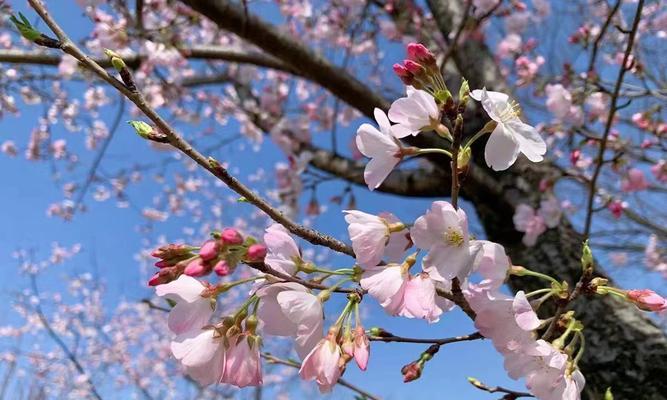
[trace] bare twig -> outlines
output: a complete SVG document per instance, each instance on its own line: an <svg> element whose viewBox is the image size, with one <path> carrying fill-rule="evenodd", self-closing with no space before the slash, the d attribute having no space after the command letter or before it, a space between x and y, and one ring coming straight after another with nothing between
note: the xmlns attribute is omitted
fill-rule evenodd
<svg viewBox="0 0 667 400"><path fill-rule="evenodd" d="M427 344L433 344L444 345L458 342L479 340L485 338L478 332L467 335L437 339L425 339L396 336L388 332L382 331L380 336L369 336L369 341L390 342L410 343Z"/></svg>
<svg viewBox="0 0 667 400"><path fill-rule="evenodd" d="M597 181L602 169L604 162L604 155L616 112L617 110L617 104L621 87L625 74L629 69L627 64L631 54L641 17L641 13L644 4L644 0L639 0L625 51L611 99L609 114L605 125L605 129L600 142L595 164L595 168L590 182L589 195L587 201L587 210L584 227L583 237L587 240L591 228L593 212L593 205L595 197Z"/></svg>

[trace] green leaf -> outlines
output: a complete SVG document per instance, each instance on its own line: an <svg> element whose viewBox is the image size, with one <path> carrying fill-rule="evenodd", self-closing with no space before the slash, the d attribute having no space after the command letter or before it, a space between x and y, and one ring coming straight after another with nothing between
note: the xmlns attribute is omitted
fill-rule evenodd
<svg viewBox="0 0 667 400"><path fill-rule="evenodd" d="M19 12L20 22L15 16L11 16L10 19L14 24L21 35L25 38L31 41L34 41L42 36L40 32L34 29L28 20L23 14Z"/></svg>

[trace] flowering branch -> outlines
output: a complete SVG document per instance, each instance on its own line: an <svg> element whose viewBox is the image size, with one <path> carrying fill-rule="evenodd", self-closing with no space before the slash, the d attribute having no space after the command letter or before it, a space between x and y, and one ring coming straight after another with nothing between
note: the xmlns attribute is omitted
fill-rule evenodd
<svg viewBox="0 0 667 400"><path fill-rule="evenodd" d="M342 253L350 255L354 254L349 246L332 237L296 223L272 206L265 200L230 174L220 163L199 153L191 144L182 137L152 108L148 104L140 92L131 90L111 75L103 68L79 49L50 15L40 0L29 0L30 4L61 41L61 49L74 57L98 76L113 86L135 104L158 128L167 138L170 144L207 170L248 201L263 211L275 221L286 227L289 231L313 244L325 246Z"/></svg>

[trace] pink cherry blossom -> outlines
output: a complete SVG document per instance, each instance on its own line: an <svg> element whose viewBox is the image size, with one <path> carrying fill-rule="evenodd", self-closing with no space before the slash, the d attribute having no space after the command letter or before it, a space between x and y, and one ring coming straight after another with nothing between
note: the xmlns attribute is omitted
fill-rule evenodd
<svg viewBox="0 0 667 400"><path fill-rule="evenodd" d="M376 108L374 112L375 118L380 128L380 130L371 125L366 123L361 125L357 131L356 142L358 150L365 156L371 158L365 168L364 174L364 178L370 190L373 190L380 186L390 173L403 158L402 150L401 146L393 135L391 125L387 117L383 111Z"/></svg>
<svg viewBox="0 0 667 400"><path fill-rule="evenodd" d="M404 317L425 319L430 323L437 322L443 311L451 308L451 303L436 296L436 288L435 283L427 273L421 273L411 277L408 271L408 265L389 264L385 266L377 266L365 269L362 275L361 286L369 292L390 315L399 315Z"/></svg>
<svg viewBox="0 0 667 400"><path fill-rule="evenodd" d="M546 144L535 128L522 122L518 116L519 112L517 104L510 101L509 96L502 93L484 90L473 90L470 95L474 99L481 102L483 107L491 119L498 123L488 140L485 149L485 158L487 165L496 171L504 170L510 167L516 160L519 153L523 153L531 162L538 162L543 160L543 156L546 152Z"/></svg>
<svg viewBox="0 0 667 400"><path fill-rule="evenodd" d="M557 199L553 196L549 196L540 202L540 207L538 211L538 215L544 220L545 225L549 228L554 228L559 225L562 213L560 204Z"/></svg>
<svg viewBox="0 0 667 400"><path fill-rule="evenodd" d="M525 204L520 204L516 209L513 218L515 229L520 232L525 232L522 242L529 247L534 246L539 236L546 231L547 228L543 217L537 214L533 208Z"/></svg>
<svg viewBox="0 0 667 400"><path fill-rule="evenodd" d="M640 290L630 290L626 292L627 299L631 301L639 308L645 311L660 312L667 310L667 300L653 291L648 289L644 289Z"/></svg>
<svg viewBox="0 0 667 400"><path fill-rule="evenodd" d="M335 333L330 332L327 337L321 340L304 359L299 372L302 379L307 380L316 380L321 393L326 393L330 392L337 382L341 375L341 370L339 364L341 359L342 351L336 340Z"/></svg>
<svg viewBox="0 0 667 400"><path fill-rule="evenodd" d="M170 311L168 319L168 325L171 331L178 335L185 333L194 329L197 330L207 324L213 313L213 309L210 299L202 297L201 295L205 288L199 281L187 275L181 275L179 278L169 283L156 286L156 294L161 297L164 297L177 303Z"/></svg>
<svg viewBox="0 0 667 400"><path fill-rule="evenodd" d="M504 247L499 244L488 241L480 240L478 241L471 241L471 252L473 255L473 270L481 275L485 279L482 283L492 288L498 288L503 284L507 276L508 271L511 265L510 259L506 254Z"/></svg>
<svg viewBox="0 0 667 400"><path fill-rule="evenodd" d="M429 250L423 261L424 270L430 274L433 279L443 282L448 281L455 277L465 279L472 268L469 242L467 216L462 209L456 210L450 203L443 201L435 201L426 214L417 219L410 231L412 239L418 248Z"/></svg>
<svg viewBox="0 0 667 400"><path fill-rule="evenodd" d="M649 186L643 171L637 168L632 168L627 171L626 175L621 181L621 190L625 192L632 192L644 190Z"/></svg>
<svg viewBox="0 0 667 400"><path fill-rule="evenodd" d="M440 116L439 109L433 96L427 92L422 90L417 90L408 85L407 92L407 97L401 98L394 101L389 109L388 116L390 120L398 124L392 127L392 132L394 137L401 138L412 135L415 136L423 130L428 130L432 129L433 125L439 123Z"/></svg>
<svg viewBox="0 0 667 400"><path fill-rule="evenodd" d="M396 228L403 224L395 215L387 212L383 212L378 215L387 222L391 226L393 225L395 228L390 234L384 250L384 256L387 262L401 262L406 251L408 249L412 246L412 241L407 227L399 230Z"/></svg>
<svg viewBox="0 0 667 400"><path fill-rule="evenodd" d="M292 336L296 338L295 347L296 351L302 359L308 354L322 337L323 321L323 311L322 304L318 297L312 294L300 284L288 282L267 285L259 289L256 294L260 299L257 315L263 325L263 331L267 334L278 336Z"/></svg>
<svg viewBox="0 0 667 400"><path fill-rule="evenodd" d="M545 86L545 90L547 97L546 104L547 108L558 120L562 121L566 120L572 106L572 98L571 94L563 85L559 84L552 85L551 83Z"/></svg>
<svg viewBox="0 0 667 400"><path fill-rule="evenodd" d="M355 210L344 210L345 215L345 219L348 224L348 232L350 236L358 264L362 266L369 267L378 265L382 259L384 251L390 236L389 226L386 220L374 215Z"/></svg>
<svg viewBox="0 0 667 400"><path fill-rule="evenodd" d="M227 383L242 388L248 386L260 386L263 382L260 355L260 341L259 337L253 335L241 334L234 338L230 339L230 347L226 350L223 372L220 378L220 383Z"/></svg>
<svg viewBox="0 0 667 400"><path fill-rule="evenodd" d="M525 331L529 331L537 329L540 326L541 322L527 299L525 293L522 291L518 291L515 296L512 305L512 309L514 314L514 318L518 326Z"/></svg>
<svg viewBox="0 0 667 400"><path fill-rule="evenodd" d="M216 338L212 329L207 329L198 331L191 331L185 334L179 336L171 342L171 350L174 357L182 363L185 368L185 372L198 382L201 386L206 386L214 383L218 383L223 373L225 353L221 338Z"/></svg>
<svg viewBox="0 0 667 400"><path fill-rule="evenodd" d="M264 236L264 240L268 250L264 262L272 268L287 275L292 275L296 274L299 265L302 261L300 252L298 246L285 227L276 223L268 227Z"/></svg>

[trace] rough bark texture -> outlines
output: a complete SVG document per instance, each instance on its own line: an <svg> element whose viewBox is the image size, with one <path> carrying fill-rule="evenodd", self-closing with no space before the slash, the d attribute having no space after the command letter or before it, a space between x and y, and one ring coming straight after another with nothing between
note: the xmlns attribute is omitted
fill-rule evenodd
<svg viewBox="0 0 667 400"><path fill-rule="evenodd" d="M588 382L584 398L599 399L607 387L612 387L616 399L667 399L667 339L663 331L642 312L628 304L608 296L591 299L578 299L575 304L578 318L582 319L586 327L587 350L581 365ZM580 257L582 238L565 217L559 227L547 231L534 247L526 248L521 241L522 234L514 230L512 218L517 205L523 203L535 206L539 201L538 185L541 179L554 176L558 171L547 163L534 164L520 160L512 169L497 174L473 163L463 183L462 195L474 204L489 238L505 246L514 263L573 282L577 281L581 272ZM388 103L362 83L295 40L253 16L246 20L241 8L228 0L181 0L226 30L233 32L261 48L275 58L298 69L301 74L318 83L369 117L374 107L386 108ZM486 87L496 90L507 90L485 43L465 39L452 57L457 70L464 72L473 87ZM400 179L405 179L405 190L396 189L398 174L387 187L389 192L410 196L445 196L449 194L447 163L435 158L433 176L420 182L401 174ZM361 167L338 156L318 150L313 163L316 167L362 185ZM427 0L428 4L443 34L448 37L460 21L463 8L457 0ZM467 132L476 132L486 119L478 110L468 118ZM515 289L531 290L536 282L523 279L511 282ZM595 274L604 276L598 266ZM423 134L417 140L429 140ZM414 145L426 145L426 143L410 142Z"/></svg>

